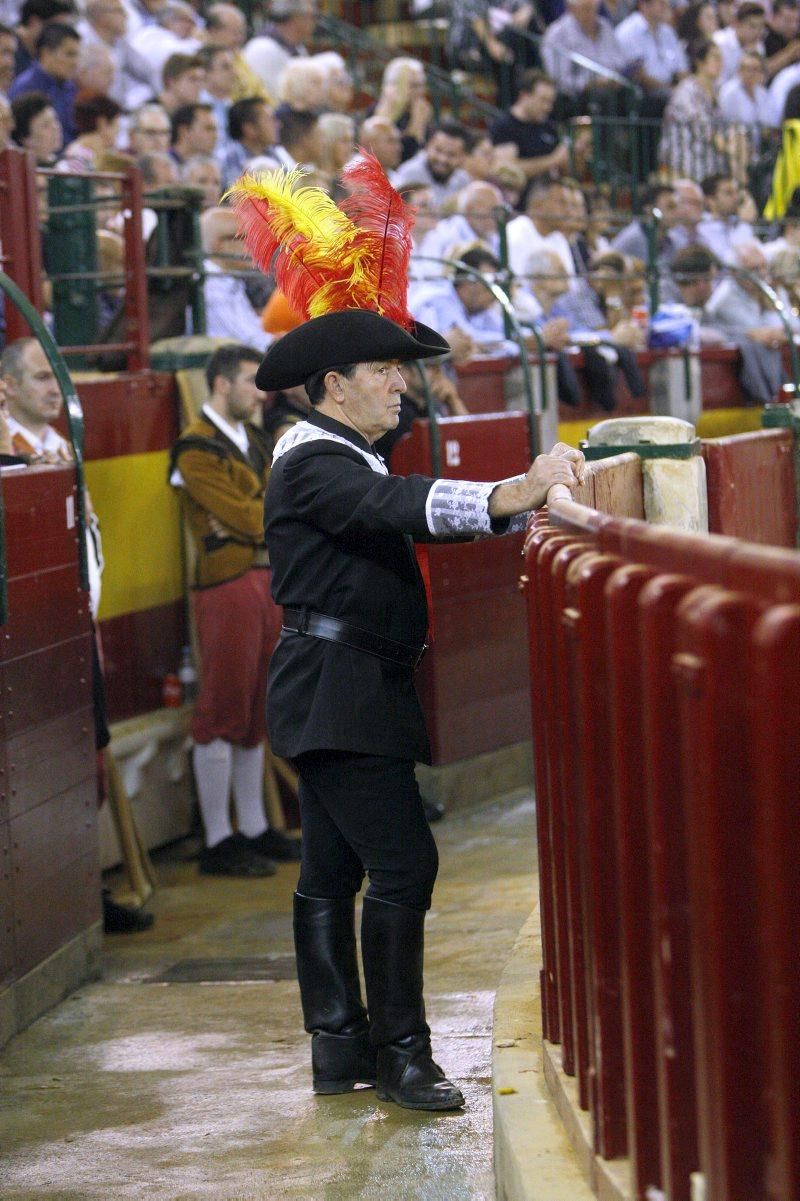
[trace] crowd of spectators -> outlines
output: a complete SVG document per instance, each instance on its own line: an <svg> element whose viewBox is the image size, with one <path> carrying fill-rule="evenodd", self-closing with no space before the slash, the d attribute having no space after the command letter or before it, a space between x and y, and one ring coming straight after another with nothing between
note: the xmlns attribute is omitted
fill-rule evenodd
<svg viewBox="0 0 800 1201"><path fill-rule="evenodd" d="M465 123L434 111L423 60L401 55L387 63L374 101L316 33L316 0L272 0L266 23L249 30L243 11L225 1L204 6L178 0L0 0L0 148L13 143L30 151L39 167L80 174L139 165L146 190L191 186L200 198L207 330L262 349L297 319L267 288L253 286L223 194L244 171L299 165L337 200L342 196L341 170L361 144L377 155L393 182L417 208L411 296L415 314L453 340L455 361L478 354L519 352L494 291L448 265L456 260L492 277L513 273L510 303L527 339L533 324L559 356L571 345L605 349L596 369L607 376L618 364L637 387L631 356L644 347L646 307L655 271L663 301L687 305L701 261L712 290L703 305L691 304L698 328L756 349L746 385L759 400L780 382L781 323L766 319L764 294L739 271L776 284L797 327L800 207L788 188L771 227L759 219L765 197L751 195L749 169L758 154L780 155L780 130L800 118L800 9L796 0L672 3L668 0L522 0L454 0L447 47L455 79L496 103L496 116ZM621 156L637 153L651 174L646 192L613 198L595 178L593 123L630 111L631 102L642 119L620 125ZM109 211L102 234L122 243L119 216ZM157 218L146 208L143 234L151 235ZM562 370L561 399L575 398Z"/></svg>

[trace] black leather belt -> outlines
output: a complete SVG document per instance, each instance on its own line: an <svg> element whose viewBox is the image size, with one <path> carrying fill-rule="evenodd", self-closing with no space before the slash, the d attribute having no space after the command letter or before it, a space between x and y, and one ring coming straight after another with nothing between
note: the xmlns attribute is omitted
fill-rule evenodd
<svg viewBox="0 0 800 1201"><path fill-rule="evenodd" d="M419 648L400 643L334 618L306 609L283 608L283 629L300 634L338 643L372 655L389 662L412 669L419 665L427 648L427 643Z"/></svg>

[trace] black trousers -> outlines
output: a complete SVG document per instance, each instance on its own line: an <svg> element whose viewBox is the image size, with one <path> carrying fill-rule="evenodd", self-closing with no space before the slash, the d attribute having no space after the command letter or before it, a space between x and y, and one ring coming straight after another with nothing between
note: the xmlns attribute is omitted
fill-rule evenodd
<svg viewBox="0 0 800 1201"><path fill-rule="evenodd" d="M315 751L302 754L295 759L300 781L299 796L303 839L301 869L297 892L309 897L330 898L353 896L359 891L366 873L369 877L368 896L397 905L423 910L428 910L438 867L438 852L425 815L414 772L414 761L336 751Z"/></svg>

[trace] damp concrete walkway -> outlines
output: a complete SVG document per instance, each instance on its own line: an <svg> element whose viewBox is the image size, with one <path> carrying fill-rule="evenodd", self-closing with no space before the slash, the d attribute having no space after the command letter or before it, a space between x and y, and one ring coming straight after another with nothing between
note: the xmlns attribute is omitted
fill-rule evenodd
<svg viewBox="0 0 800 1201"><path fill-rule="evenodd" d="M493 1201L491 1059L492 1004L500 975L536 897L533 797L517 793L491 803L453 811L434 828L441 855L440 875L427 928L426 992L436 1058L466 1094L466 1110L444 1116L411 1112L377 1101L371 1088L338 1097L317 1098L310 1092L309 1040L302 1030L291 938L291 904L298 866L282 865L277 876L264 882L200 878L184 844L155 855L161 885L151 904L157 923L145 934L105 938L103 979L83 988L12 1041L0 1055L0 1196L5 1201L188 1201L195 1198L240 1201Z"/></svg>

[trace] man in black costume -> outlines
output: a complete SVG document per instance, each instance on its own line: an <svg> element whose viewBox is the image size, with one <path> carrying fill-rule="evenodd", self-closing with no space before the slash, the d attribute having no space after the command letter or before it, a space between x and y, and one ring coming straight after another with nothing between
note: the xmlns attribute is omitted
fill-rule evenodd
<svg viewBox="0 0 800 1201"><path fill-rule="evenodd" d="M268 709L271 744L276 753L294 760L299 772L303 851L294 915L298 975L306 1029L312 1034L313 1085L316 1093L341 1093L359 1084L377 1084L377 1097L414 1109L443 1110L462 1107L464 1097L433 1061L423 999L423 930L437 869L437 854L415 779L414 760L429 760L429 746L412 674L424 650L428 622L425 593L412 542L461 539L524 528L526 512L544 503L551 485L574 486L583 470L581 454L566 447L538 457L524 477L496 484L390 476L372 443L397 424L404 383L399 365L448 352L446 341L419 323L409 332L374 312L354 309L313 318L271 346L257 375L258 388L268 391L305 384L312 407L307 419L293 426L278 442L264 508L275 600L284 607L284 629L271 662ZM361 936L367 1007L361 1001L353 905L366 873L370 882L363 901Z"/></svg>

